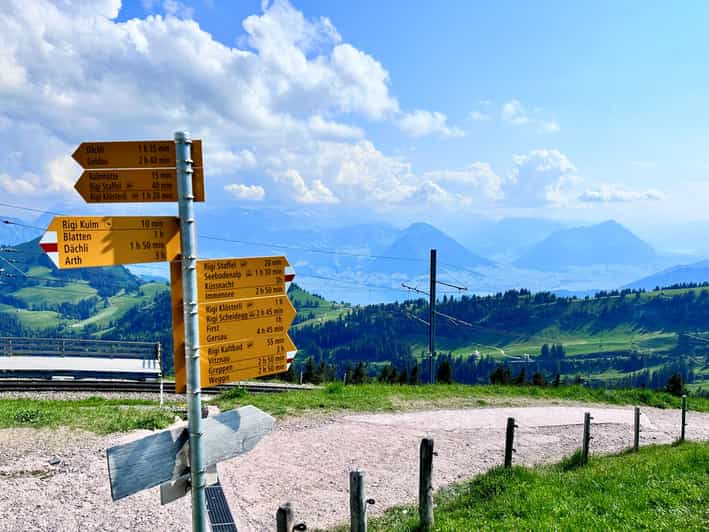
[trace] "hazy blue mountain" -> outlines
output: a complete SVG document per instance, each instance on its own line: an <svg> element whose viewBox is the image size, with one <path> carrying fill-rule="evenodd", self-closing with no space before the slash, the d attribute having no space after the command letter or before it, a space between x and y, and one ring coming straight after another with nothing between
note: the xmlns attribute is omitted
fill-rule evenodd
<svg viewBox="0 0 709 532"><path fill-rule="evenodd" d="M561 222L539 218L504 218L497 221L490 221L484 224L477 224L465 235L461 236L460 241L470 249L474 249L485 256L505 261L515 259L528 251L535 245L551 234L566 227Z"/></svg>
<svg viewBox="0 0 709 532"><path fill-rule="evenodd" d="M558 271L571 267L601 265L641 265L656 261L658 257L653 248L617 222L610 220L599 224L556 231L536 245L514 263L519 267L547 271Z"/></svg>
<svg viewBox="0 0 709 532"><path fill-rule="evenodd" d="M455 240L438 229L428 224L422 223L416 223L403 230L393 243L381 252L382 257L372 261L368 268L369 272L386 273L404 273L408 275L423 275L428 272L429 266L430 249L436 249L438 261L441 267L452 269L470 269L481 266L493 266L493 262L470 251ZM405 258L410 260L396 260L400 258Z"/></svg>
<svg viewBox="0 0 709 532"><path fill-rule="evenodd" d="M662 271L635 281L625 286L627 288L640 289L653 289L656 287L663 287L681 283L694 283L709 282L709 261L706 260L687 265L679 265Z"/></svg>

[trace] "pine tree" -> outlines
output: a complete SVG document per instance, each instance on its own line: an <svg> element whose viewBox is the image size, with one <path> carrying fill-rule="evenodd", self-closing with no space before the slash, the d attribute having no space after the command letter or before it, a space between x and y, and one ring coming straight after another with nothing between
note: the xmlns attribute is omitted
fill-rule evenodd
<svg viewBox="0 0 709 532"><path fill-rule="evenodd" d="M546 383L542 374L538 371L536 371L533 375L532 380L532 384L535 386L544 386Z"/></svg>
<svg viewBox="0 0 709 532"><path fill-rule="evenodd" d="M676 396L680 396L686 393L682 377L679 373L673 373L670 378L669 378L665 387L665 391L672 394Z"/></svg>
<svg viewBox="0 0 709 532"><path fill-rule="evenodd" d="M352 384L363 384L366 380L366 372L364 366L364 364L360 361L354 371L352 378Z"/></svg>
<svg viewBox="0 0 709 532"><path fill-rule="evenodd" d="M315 378L315 371L314 362L312 356L307 358L304 368L303 377L303 382L308 383L314 383L313 379Z"/></svg>
<svg viewBox="0 0 709 532"><path fill-rule="evenodd" d="M437 370L436 377L436 383L452 384L453 381L452 376L452 371L451 366L448 360L444 358Z"/></svg>
<svg viewBox="0 0 709 532"><path fill-rule="evenodd" d="M540 355L542 359L549 359L550 357L550 349L548 344L544 343L541 348L541 350Z"/></svg>
<svg viewBox="0 0 709 532"><path fill-rule="evenodd" d="M379 382L382 383L387 383L389 382L390 370L390 366L386 365L382 367L379 377Z"/></svg>
<svg viewBox="0 0 709 532"><path fill-rule="evenodd" d="M408 372L406 368L404 368L404 370L400 373L398 381L400 385L404 385L408 383L409 378L408 376Z"/></svg>
<svg viewBox="0 0 709 532"><path fill-rule="evenodd" d="M518 375L515 379L515 384L518 385L522 385L526 384L526 368L522 367L519 374Z"/></svg>
<svg viewBox="0 0 709 532"><path fill-rule="evenodd" d="M413 385L417 385L420 384L419 369L419 368L418 364L413 367L409 379L409 383Z"/></svg>

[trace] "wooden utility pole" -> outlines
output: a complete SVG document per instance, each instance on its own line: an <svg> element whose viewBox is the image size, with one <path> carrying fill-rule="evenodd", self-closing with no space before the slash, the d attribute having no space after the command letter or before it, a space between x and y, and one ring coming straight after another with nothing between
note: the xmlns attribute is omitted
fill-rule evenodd
<svg viewBox="0 0 709 532"><path fill-rule="evenodd" d="M435 314L436 292L436 249L430 249L430 277L429 300L429 358L430 380L431 385L435 382L434 369L435 343Z"/></svg>

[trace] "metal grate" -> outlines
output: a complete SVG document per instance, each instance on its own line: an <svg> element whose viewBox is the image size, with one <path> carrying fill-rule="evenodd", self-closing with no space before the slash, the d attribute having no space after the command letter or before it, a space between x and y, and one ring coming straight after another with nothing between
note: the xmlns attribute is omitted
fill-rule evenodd
<svg viewBox="0 0 709 532"><path fill-rule="evenodd" d="M213 532L238 532L227 501L220 483L218 482L206 487L206 497L208 514L211 526Z"/></svg>

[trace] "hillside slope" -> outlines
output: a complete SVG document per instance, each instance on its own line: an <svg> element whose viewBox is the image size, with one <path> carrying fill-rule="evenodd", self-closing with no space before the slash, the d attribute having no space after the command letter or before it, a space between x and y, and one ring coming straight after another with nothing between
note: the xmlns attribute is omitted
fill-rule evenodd
<svg viewBox="0 0 709 532"><path fill-rule="evenodd" d="M657 287L668 286L686 283L698 283L709 282L709 261L702 261L687 265L680 265L664 270L653 275L648 276L626 285L626 288L651 290Z"/></svg>

